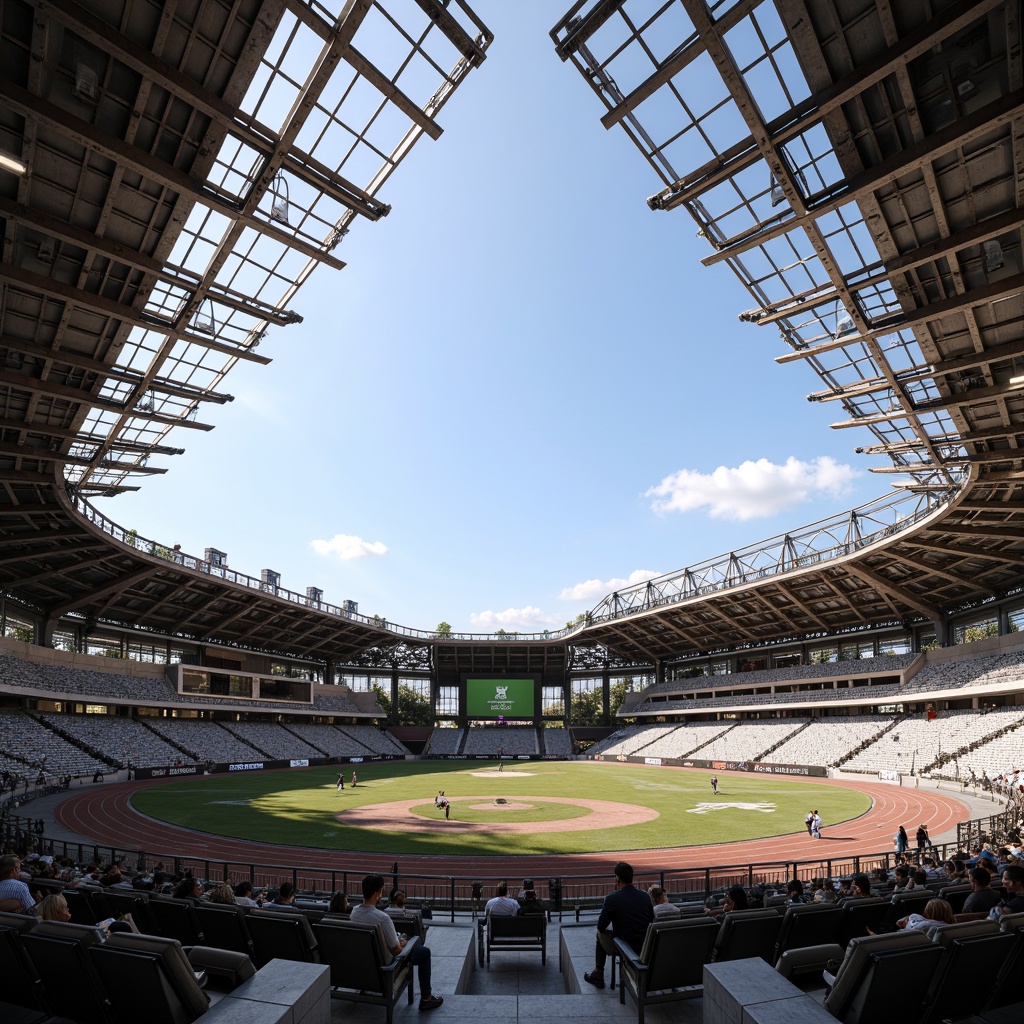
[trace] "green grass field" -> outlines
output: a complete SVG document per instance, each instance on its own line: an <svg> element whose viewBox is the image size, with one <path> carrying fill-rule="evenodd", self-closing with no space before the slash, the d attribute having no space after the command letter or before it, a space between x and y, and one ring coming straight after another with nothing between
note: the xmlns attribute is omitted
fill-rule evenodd
<svg viewBox="0 0 1024 1024"><path fill-rule="evenodd" d="M712 795L708 773L633 765L540 761L510 765L500 775L492 762L432 762L359 764L359 787L336 793L337 768L321 768L193 779L141 790L131 798L136 809L152 817L203 832L279 844L352 851L455 856L555 854L659 848L747 840L801 831L807 810L818 807L827 829L868 811L871 798L857 791L823 786L812 781L770 777L722 777L718 798ZM471 834L446 835L443 819L429 834L408 834L345 825L345 809L417 798L428 802L410 813L433 819L443 818L430 802L440 788L453 800L453 818L481 826ZM570 803L539 803L527 810L470 810L464 798L495 796L528 805L530 797L581 798L647 806L659 812L656 820L610 828L587 829L586 821L591 812ZM561 831L497 834L486 830L488 821L527 823L565 819ZM705 803L761 805L757 807L704 808L702 813L692 813Z"/></svg>

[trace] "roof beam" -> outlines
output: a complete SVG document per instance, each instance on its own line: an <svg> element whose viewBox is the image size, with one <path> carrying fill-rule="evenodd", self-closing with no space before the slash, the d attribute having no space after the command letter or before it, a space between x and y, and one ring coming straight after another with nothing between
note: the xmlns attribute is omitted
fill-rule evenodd
<svg viewBox="0 0 1024 1024"><path fill-rule="evenodd" d="M971 114L934 133L826 190L805 199L806 212L792 216L784 214L719 244L718 251L702 259L702 265L709 267L732 258L790 231L813 224L817 219L847 204L869 196L894 179L916 170L923 162L931 162L987 133L1002 127L1015 119L1024 100L1024 88L1007 93Z"/></svg>
<svg viewBox="0 0 1024 1024"><path fill-rule="evenodd" d="M777 147L800 134L900 67L923 54L1002 4L1006 0L959 0L955 4L936 14L923 26L890 48L768 123L766 127L771 142ZM656 208L668 208L692 200L728 178L736 175L761 159L754 136L750 135L658 195L672 197L671 205Z"/></svg>
<svg viewBox="0 0 1024 1024"><path fill-rule="evenodd" d="M914 594L886 579L882 573L869 568L865 565L854 562L845 562L843 566L851 575L855 575L860 581L885 593L890 595L899 602L937 622L942 622L942 612Z"/></svg>
<svg viewBox="0 0 1024 1024"><path fill-rule="evenodd" d="M174 287L192 291L200 285L200 278L170 264L165 264L133 249L32 208L23 205L0 195L0 215L14 222L102 256L114 262L146 274ZM208 287L208 295L215 302L278 327L302 322L302 317L294 311L277 309L257 299L234 294L215 283Z"/></svg>
<svg viewBox="0 0 1024 1024"><path fill-rule="evenodd" d="M2 267L3 275L25 288L44 293L57 300L68 303L117 320L125 324L174 336L183 341L240 359L266 365L272 361L269 357L258 355L252 350L222 343L213 337L177 330L172 322L156 316L138 311L115 300L98 295L22 268L7 264Z"/></svg>
<svg viewBox="0 0 1024 1024"><path fill-rule="evenodd" d="M876 321L869 331L799 348L776 357L774 361L780 364L813 357L867 340L922 326L935 319L989 302L994 302L1018 294L1024 287L1024 274L1016 274L1009 278L986 283L970 291L948 297L918 308L911 313L898 313ZM985 353L978 353L979 360Z"/></svg>
<svg viewBox="0 0 1024 1024"><path fill-rule="evenodd" d="M119 166L126 167L192 201L213 208L233 221L239 222L312 259L338 270L343 269L345 264L323 249L312 245L297 235L288 233L269 222L242 211L238 199L215 191L210 186L147 152L100 129L4 78L0 80L0 94L17 114L40 122L89 149L99 153Z"/></svg>
<svg viewBox="0 0 1024 1024"><path fill-rule="evenodd" d="M56 18L142 76L162 87L171 95L181 98L211 118L254 150L268 157L279 142L274 133L178 69L166 63L130 38L124 36L71 0L36 0L39 7L52 13ZM377 220L390 209L341 176L331 172L310 157L300 158L298 149L293 149L285 156L282 169L370 220Z"/></svg>

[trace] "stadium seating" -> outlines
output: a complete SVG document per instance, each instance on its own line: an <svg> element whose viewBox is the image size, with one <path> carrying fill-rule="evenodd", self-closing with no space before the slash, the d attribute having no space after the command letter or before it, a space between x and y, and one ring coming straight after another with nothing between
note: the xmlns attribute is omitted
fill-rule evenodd
<svg viewBox="0 0 1024 1024"><path fill-rule="evenodd" d="M314 926L320 954L320 962L329 966L332 997L344 1000L385 1006L387 1024L392 1024L394 1008L403 991L407 992L408 1004L412 1004L414 996L413 971L410 958L418 940L412 937L400 954L393 958L384 946L382 934L377 926L326 918Z"/></svg>
<svg viewBox="0 0 1024 1024"><path fill-rule="evenodd" d="M280 959L301 962L318 962L317 941L307 918L299 911L272 909L253 909L247 914L246 922L255 953L255 962L261 966L275 959Z"/></svg>
<svg viewBox="0 0 1024 1024"><path fill-rule="evenodd" d="M649 925L642 948L638 953L623 939L614 939L620 969L619 1002L624 1005L627 987L637 1005L638 1024L643 1024L646 1006L695 997L703 992L703 966L711 961L715 942L719 931L718 922L708 918L655 922Z"/></svg>
<svg viewBox="0 0 1024 1024"><path fill-rule="evenodd" d="M542 964L546 963L546 950L547 920L545 915L509 916L500 916L489 914L486 919L485 938L486 960L489 964L492 951L498 952L509 951L540 951Z"/></svg>

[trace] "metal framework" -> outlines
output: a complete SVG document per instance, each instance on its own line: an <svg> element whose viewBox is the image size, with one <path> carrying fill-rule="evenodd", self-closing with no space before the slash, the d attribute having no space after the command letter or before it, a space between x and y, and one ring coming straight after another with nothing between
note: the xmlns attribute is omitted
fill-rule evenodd
<svg viewBox="0 0 1024 1024"><path fill-rule="evenodd" d="M421 136L440 137L439 113L466 76L484 60L492 36L463 0L416 0L415 5L373 0L1 0L0 5L0 347L0 587L45 618L43 642L60 616L78 616L85 624L107 620L180 635L329 658L348 658L387 634L341 617L308 594L299 601L278 598L273 588L230 573L207 579L160 544L131 542L87 505L87 497L131 490L183 449L167 441L174 428L208 430L201 408L231 401L222 384L237 361L271 362L258 348L270 331L302 321L294 306L298 290L316 267L343 268L337 249L357 220L376 222L391 210L381 194L389 178Z"/></svg>
<svg viewBox="0 0 1024 1024"><path fill-rule="evenodd" d="M740 278L756 303L739 320L776 330L786 350L777 361L807 363L825 385L808 399L839 404L836 428L865 427L874 438L858 452L889 459L871 471L897 475L904 495L612 595L595 608L585 634L625 653L658 657L920 617L935 620L941 633L950 612L1014 592L1021 585L1024 409L1024 362L1021 247L1024 114L1020 0L866 0L854 4L825 0L668 0L655 4L618 0L580 0L551 32L559 56L575 65L603 105L605 127L621 125L665 185L647 204L655 211L686 209L713 250L704 264L724 263Z"/></svg>
<svg viewBox="0 0 1024 1024"><path fill-rule="evenodd" d="M207 430L202 406L231 401L223 382L237 361L267 363L265 335L299 321L296 292L316 267L342 268L337 249L352 226L388 215L383 186L416 140L442 134L436 115L487 51L491 35L463 0L176 0L0 0L0 589L43 620L42 642L62 617L332 661L419 659L435 644L445 665L527 664L547 673L589 657L639 664L697 652L924 618L943 624L956 611L1017 592L1024 555L1024 363L1021 244L1024 119L1020 0L580 0L551 32L557 53L577 67L603 105L603 124L626 130L665 186L648 202L655 211L687 210L711 248L705 264L727 263L753 298L740 320L779 332L782 361L809 365L822 380L810 400L837 403L836 428L866 427L873 472L899 474L897 496L610 596L576 629L517 637L438 636L324 604L319 592L294 593L125 531L95 511L87 499L131 489L181 451L172 429Z"/></svg>

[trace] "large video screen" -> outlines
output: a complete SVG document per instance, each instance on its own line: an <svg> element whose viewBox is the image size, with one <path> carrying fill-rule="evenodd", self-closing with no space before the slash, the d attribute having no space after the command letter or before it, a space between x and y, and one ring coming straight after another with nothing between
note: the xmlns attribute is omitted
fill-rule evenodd
<svg viewBox="0 0 1024 1024"><path fill-rule="evenodd" d="M510 718L533 718L535 711L535 681L531 678L466 678L466 713L469 718L485 719Z"/></svg>

